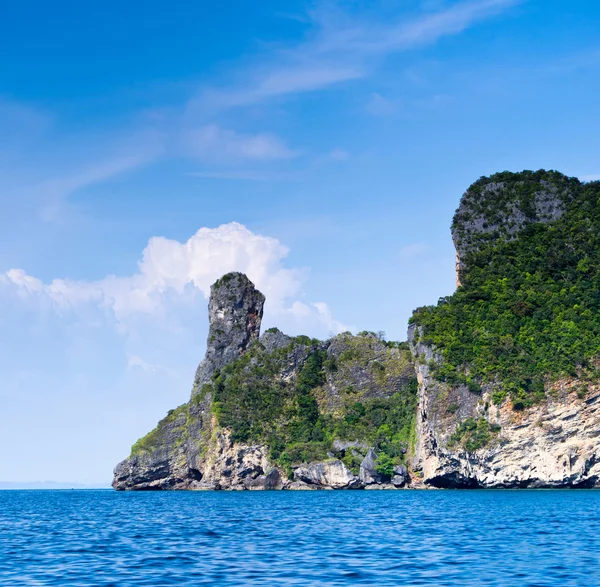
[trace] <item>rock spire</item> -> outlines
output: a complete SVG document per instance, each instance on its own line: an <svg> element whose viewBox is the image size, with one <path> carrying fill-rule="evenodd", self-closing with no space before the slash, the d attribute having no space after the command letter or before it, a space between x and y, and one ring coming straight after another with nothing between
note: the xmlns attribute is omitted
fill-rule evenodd
<svg viewBox="0 0 600 587"><path fill-rule="evenodd" d="M209 330L205 357L197 369L192 395L199 392L204 384L208 383L215 371L231 363L244 353L251 343L259 338L265 297L243 273L232 272L225 275L212 285L209 306Z"/></svg>

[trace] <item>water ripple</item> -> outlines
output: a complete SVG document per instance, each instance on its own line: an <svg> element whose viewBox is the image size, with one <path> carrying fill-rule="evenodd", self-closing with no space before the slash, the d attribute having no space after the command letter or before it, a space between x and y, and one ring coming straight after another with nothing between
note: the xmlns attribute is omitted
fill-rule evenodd
<svg viewBox="0 0 600 587"><path fill-rule="evenodd" d="M357 585L412 586L492 586L496 587L600 586L600 541L598 534L600 491L444 491L352 492L118 493L110 491L1 491L0 496L0 586L108 586L235 585L336 586Z"/></svg>

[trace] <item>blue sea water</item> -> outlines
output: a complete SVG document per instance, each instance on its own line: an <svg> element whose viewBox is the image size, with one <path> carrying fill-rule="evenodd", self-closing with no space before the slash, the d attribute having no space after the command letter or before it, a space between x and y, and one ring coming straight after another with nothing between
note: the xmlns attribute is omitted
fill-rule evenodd
<svg viewBox="0 0 600 587"><path fill-rule="evenodd" d="M600 586L600 491L514 491L180 492L119 493L105 490L0 491L0 586L72 586L269 585L512 586Z"/></svg>

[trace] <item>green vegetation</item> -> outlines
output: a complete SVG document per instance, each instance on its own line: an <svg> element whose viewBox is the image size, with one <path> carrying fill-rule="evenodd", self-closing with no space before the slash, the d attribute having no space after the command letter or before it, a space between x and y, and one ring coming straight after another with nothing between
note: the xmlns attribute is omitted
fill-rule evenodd
<svg viewBox="0 0 600 587"><path fill-rule="evenodd" d="M394 466L396 463L395 459L390 456L385 452L381 452L378 456L375 463L375 469L378 474L388 478L392 477L394 474Z"/></svg>
<svg viewBox="0 0 600 587"><path fill-rule="evenodd" d="M242 442L264 442L270 447L270 456L291 473L291 464L325 459L332 450L332 440L359 440L373 446L393 463L401 461L413 436L417 389L416 379L412 379L398 392L389 397L366 398L357 392L355 400L347 399L342 411L333 413L319 406L317 397L326 385L327 378L338 378L342 363L352 360L341 351L338 361L328 355L323 343L307 337L297 337L286 347L268 354L258 341L241 358L218 373L213 382L214 397L213 410L221 426L230 428L233 441ZM362 458L348 450L343 461L356 472ZM355 339L349 339L347 351L354 352ZM294 369L297 377L284 376ZM292 369L292 361L298 361L296 368Z"/></svg>
<svg viewBox="0 0 600 587"><path fill-rule="evenodd" d="M234 279L241 277L241 274L235 272L231 272L224 275L213 284L213 288L217 289L227 284Z"/></svg>
<svg viewBox="0 0 600 587"><path fill-rule="evenodd" d="M282 332L276 327L272 327L266 330L265 329L265 334L268 333L276 334Z"/></svg>
<svg viewBox="0 0 600 587"><path fill-rule="evenodd" d="M166 440L165 437L166 432L181 418L181 425L176 429L179 435L178 442L183 441L184 429L189 417L189 404L184 404L175 409L169 410L167 416L161 420L153 430L135 442L131 449L131 455L133 456L151 452L158 447L164 445Z"/></svg>
<svg viewBox="0 0 600 587"><path fill-rule="evenodd" d="M460 406L456 403L452 403L448 405L447 410L448 413L453 414L458 411L459 407Z"/></svg>
<svg viewBox="0 0 600 587"><path fill-rule="evenodd" d="M484 418L475 419L471 417L460 423L456 430L449 439L448 446L452 448L462 447L469 452L475 451L488 445L492 439L494 435L500 431L500 426L495 424L491 424Z"/></svg>
<svg viewBox="0 0 600 587"><path fill-rule="evenodd" d="M529 223L512 241L501 228L492 235L473 235L461 230L460 221L464 222L468 214L463 212L454 225L459 239L465 239L472 247L463 258L467 270L462 277L462 284L454 295L441 299L437 305L417 309L411 320L422 328L421 342L435 346L442 353L443 363L434 370L437 379L452 384L467 383L475 393L482 383L497 383L492 402L499 404L510 395L515 409L525 409L544 397L545 383L566 376L592 379L598 377L594 362L600 351L600 188L600 182L583 183L554 172L527 172L516 174L506 172L479 180L467 193L471 208L483 213L490 224L506 222L506 211L515 206L530 219L534 213L534 194L552 185L565 211L561 218L549 224ZM506 182L503 197L478 198L484 186L492 182Z"/></svg>

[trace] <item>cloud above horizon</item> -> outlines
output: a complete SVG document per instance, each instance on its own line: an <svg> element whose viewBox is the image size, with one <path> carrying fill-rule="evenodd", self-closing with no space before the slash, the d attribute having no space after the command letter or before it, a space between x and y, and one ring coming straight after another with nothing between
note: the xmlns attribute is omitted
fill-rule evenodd
<svg viewBox="0 0 600 587"><path fill-rule="evenodd" d="M124 277L109 275L97 281L79 281L57 278L47 284L19 268L10 269L0 276L0 286L27 302L35 303L41 308L59 313L80 313L90 304L108 314L122 330L127 332L140 314L160 316L168 310L167 306L191 291L208 298L211 285L224 274L231 271L244 272L267 297L266 310L273 319L279 319L296 331L301 327L308 329L310 334L337 333L351 328L334 319L328 306L323 301L311 302L303 300L302 288L308 273L306 269L284 267L283 262L290 250L276 239L254 233L240 223L232 222L215 228L201 228L184 243L158 236L150 238L138 264L138 272Z"/></svg>

